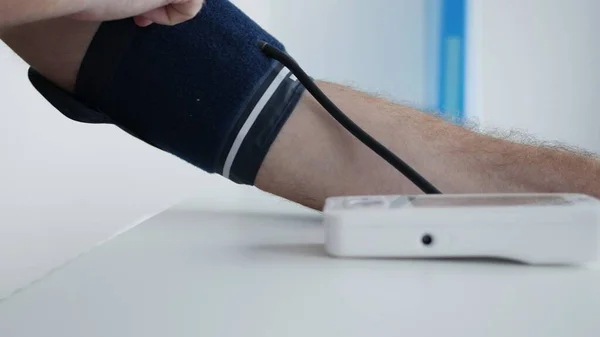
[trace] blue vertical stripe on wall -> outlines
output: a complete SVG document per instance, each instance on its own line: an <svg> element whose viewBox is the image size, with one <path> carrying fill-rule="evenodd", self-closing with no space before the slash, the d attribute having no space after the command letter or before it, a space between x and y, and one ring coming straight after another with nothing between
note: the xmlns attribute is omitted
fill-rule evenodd
<svg viewBox="0 0 600 337"><path fill-rule="evenodd" d="M438 101L437 109L445 116L457 121L462 121L464 116L465 77L466 29L466 0L441 0L441 17L439 45L439 52Z"/></svg>

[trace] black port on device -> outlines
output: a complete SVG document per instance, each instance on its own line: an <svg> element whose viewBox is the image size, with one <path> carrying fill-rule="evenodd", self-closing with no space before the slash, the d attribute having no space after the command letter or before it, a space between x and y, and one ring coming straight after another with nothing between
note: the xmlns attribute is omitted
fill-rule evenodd
<svg viewBox="0 0 600 337"><path fill-rule="evenodd" d="M429 246L433 244L433 236L429 234L424 234L421 239L422 244L426 246Z"/></svg>

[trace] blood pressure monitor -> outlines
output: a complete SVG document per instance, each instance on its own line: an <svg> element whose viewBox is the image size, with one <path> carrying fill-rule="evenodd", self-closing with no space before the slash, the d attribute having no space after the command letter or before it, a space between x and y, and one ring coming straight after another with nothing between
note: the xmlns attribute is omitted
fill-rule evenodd
<svg viewBox="0 0 600 337"><path fill-rule="evenodd" d="M326 250L332 256L342 258L496 258L514 260L532 264L577 264L594 262L598 259L600 201L593 197L577 194L471 194L463 195L367 196L334 197L327 200L324 210L324 222L326 230Z"/></svg>

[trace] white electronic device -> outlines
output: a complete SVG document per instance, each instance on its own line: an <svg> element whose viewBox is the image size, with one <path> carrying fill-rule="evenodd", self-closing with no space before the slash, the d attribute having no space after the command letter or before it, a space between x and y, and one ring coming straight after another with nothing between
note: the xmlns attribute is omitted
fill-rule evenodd
<svg viewBox="0 0 600 337"><path fill-rule="evenodd" d="M354 258L495 258L513 260L531 264L582 264L594 262L599 258L600 224L600 201L593 197L577 194L492 194L470 195L368 196L336 197L327 199L324 211L324 222L326 230L326 250L331 256Z"/></svg>

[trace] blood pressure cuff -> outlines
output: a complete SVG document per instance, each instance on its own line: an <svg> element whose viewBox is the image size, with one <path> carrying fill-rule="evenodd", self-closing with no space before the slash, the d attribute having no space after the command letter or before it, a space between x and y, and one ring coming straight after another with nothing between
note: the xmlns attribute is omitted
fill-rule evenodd
<svg viewBox="0 0 600 337"><path fill-rule="evenodd" d="M272 143L304 92L304 88L281 64L263 55L258 45L262 40L284 51L284 46L227 0L207 0L200 14L194 19L173 27L154 25L143 28L136 26L132 20L111 21L102 24L93 39L82 62L73 94L65 92L47 80L34 69L30 69L29 78L36 89L65 116L80 122L113 124L149 144L174 155L209 173L217 173L237 183L252 185L262 162Z"/></svg>

